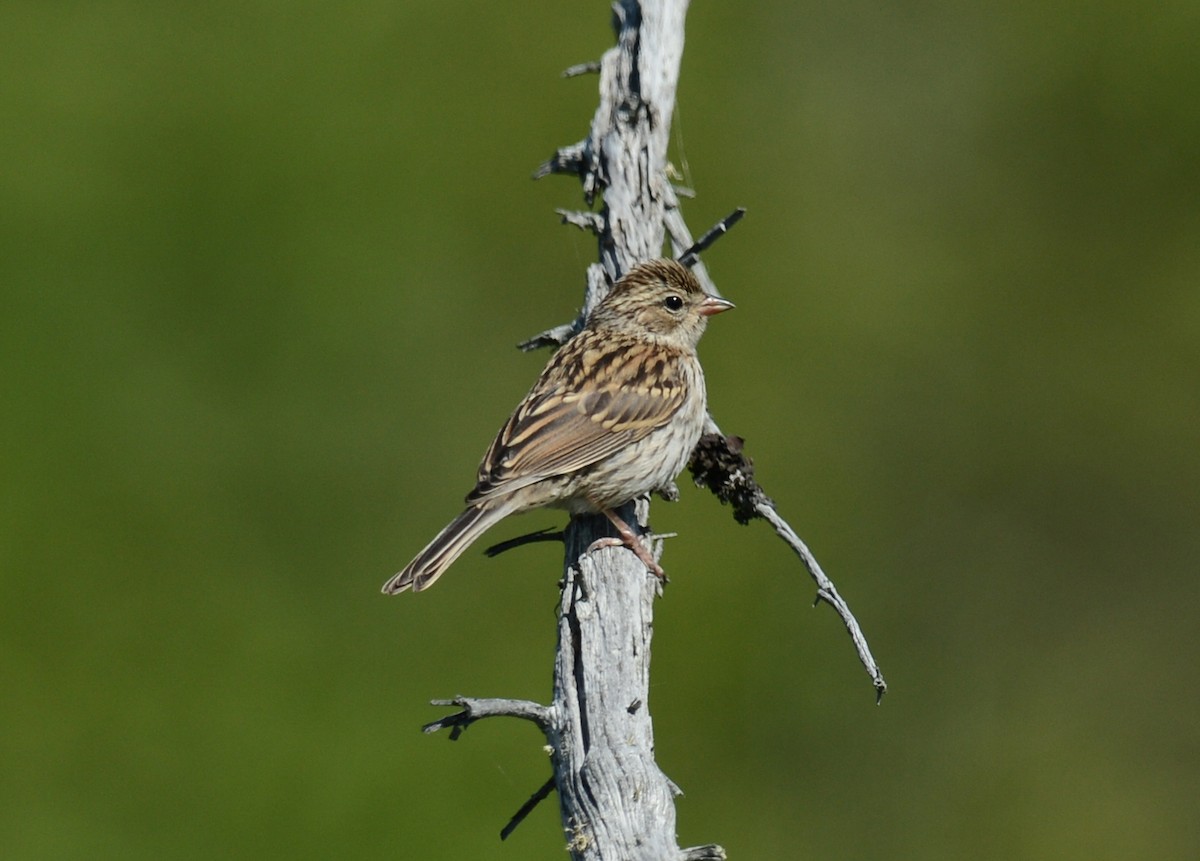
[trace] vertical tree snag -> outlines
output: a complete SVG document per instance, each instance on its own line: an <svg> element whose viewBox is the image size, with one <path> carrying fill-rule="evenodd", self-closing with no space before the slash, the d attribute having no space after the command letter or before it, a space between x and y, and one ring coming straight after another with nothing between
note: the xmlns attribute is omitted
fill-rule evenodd
<svg viewBox="0 0 1200 861"><path fill-rule="evenodd" d="M553 698L549 707L523 701L459 699L441 704L461 706L462 711L425 727L429 731L450 727L454 738L474 720L499 714L531 720L547 735L554 775L515 816L504 835L553 788L557 790L568 851L576 861L674 861L726 857L718 845L682 850L676 842L674 798L679 791L656 764L649 701L650 647L654 601L660 586L634 554L618 546L586 553L596 539L614 534L606 517L573 518L564 534L566 557L559 612ZM563 173L579 176L588 205L603 197L600 212L563 213L564 220L592 230L598 237L600 262L589 267L584 306L577 320L531 339L523 348L560 344L572 335L612 283L639 261L663 256L667 207L676 203L666 175L668 141L684 38L685 0L623 0L612 7L617 43L599 61L567 72L599 71L600 102L586 140L559 150L534 176ZM626 522L646 526L649 502L643 498L620 511Z"/></svg>
<svg viewBox="0 0 1200 861"><path fill-rule="evenodd" d="M656 765L649 699L650 648L654 600L659 585L632 553L616 548L584 555L593 541L611 533L606 518L573 519L566 532L566 565L561 599L550 740L563 823L573 857L581 859L665 859L725 856L718 846L683 852L676 843L674 798L678 790ZM608 285L638 262L663 255L667 203L674 200L666 173L669 137L684 41L685 0L626 0L613 6L617 43L600 61L600 100L587 140L556 155L551 164L579 174L589 204L600 191L604 204L594 224L599 240L600 271L594 265L589 275L589 307L602 296ZM649 501L638 501L637 522L645 525Z"/></svg>

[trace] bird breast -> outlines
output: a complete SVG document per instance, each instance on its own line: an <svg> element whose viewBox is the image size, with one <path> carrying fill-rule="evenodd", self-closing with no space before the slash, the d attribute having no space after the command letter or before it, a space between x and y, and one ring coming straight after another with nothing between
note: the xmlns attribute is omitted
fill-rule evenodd
<svg viewBox="0 0 1200 861"><path fill-rule="evenodd" d="M701 434L706 416L706 395L703 374L698 361L693 359L682 364L688 395L679 409L667 423L602 460L571 483L576 486L559 505L574 514L593 514L605 509L614 509L639 496L668 486L684 469Z"/></svg>

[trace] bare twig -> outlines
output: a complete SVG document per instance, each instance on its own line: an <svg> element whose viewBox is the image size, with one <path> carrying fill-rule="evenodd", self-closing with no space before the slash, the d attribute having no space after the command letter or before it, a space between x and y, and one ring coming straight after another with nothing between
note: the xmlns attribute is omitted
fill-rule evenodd
<svg viewBox="0 0 1200 861"><path fill-rule="evenodd" d="M837 612L850 635L860 660L872 680L878 704L887 689L887 685L856 619L807 546L777 511L774 503L755 481L752 461L743 454L742 438L723 435L710 415L706 424L706 431L693 454L689 467L697 485L707 487L723 502L731 505L735 519L744 524L755 518L764 518L796 553L817 586L818 604L822 599Z"/></svg>
<svg viewBox="0 0 1200 861"><path fill-rule="evenodd" d="M527 352L546 347L559 347L578 331L578 326L572 322L571 324L563 324L544 331L518 344L518 349Z"/></svg>
<svg viewBox="0 0 1200 861"><path fill-rule="evenodd" d="M586 156L586 142L577 143L559 148L551 158L539 166L533 174L533 179L540 179L553 174L565 174L584 175L588 160Z"/></svg>
<svg viewBox="0 0 1200 861"><path fill-rule="evenodd" d="M587 211L572 211L559 208L554 211L561 217L563 223L573 225L583 230L598 234L603 231L603 219L599 214Z"/></svg>
<svg viewBox="0 0 1200 861"><path fill-rule="evenodd" d="M447 700L433 700L430 705L439 706L456 706L463 710L424 725L423 732L431 733L447 728L451 729L450 740L457 740L470 725L479 720L492 717L514 717L534 722L544 734L549 729L551 713L549 707L527 700L495 698L476 698L457 697Z"/></svg>
<svg viewBox="0 0 1200 861"><path fill-rule="evenodd" d="M580 63L569 67L562 72L562 77L567 78L575 77L590 74L598 74L601 69L601 63L598 61L587 61L589 62Z"/></svg>
<svg viewBox="0 0 1200 861"><path fill-rule="evenodd" d="M693 847L683 850L684 853L682 861L726 861L727 857L725 851L720 845L713 844L703 846Z"/></svg>
<svg viewBox="0 0 1200 861"><path fill-rule="evenodd" d="M708 231L681 255L677 259L681 264L691 267L698 259L698 255L709 247L744 217L746 210L743 206L738 208Z"/></svg>
<svg viewBox="0 0 1200 861"><path fill-rule="evenodd" d="M859 658L872 680L878 705L887 690L887 684L856 619L847 604L837 591L833 583L825 574L809 549L786 521L780 516L772 503L767 500L756 504L756 510L762 518L768 521L779 535L797 554L817 586L817 603L823 600L837 612L851 637Z"/></svg>

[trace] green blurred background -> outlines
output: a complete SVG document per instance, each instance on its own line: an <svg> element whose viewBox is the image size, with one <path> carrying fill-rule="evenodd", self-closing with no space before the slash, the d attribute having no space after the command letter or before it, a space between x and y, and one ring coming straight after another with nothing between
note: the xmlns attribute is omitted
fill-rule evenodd
<svg viewBox="0 0 1200 861"><path fill-rule="evenodd" d="M556 223L553 208L580 206L576 181L528 179L538 162L585 133L597 80L556 77L611 45L608 4L451 2L9 2L0 7L0 353L3 357L3 520L0 535L0 853L6 858L559 858L564 842L552 800L501 845L496 833L549 772L537 731L517 722L482 723L457 744L420 734L432 698L458 694L548 697L559 551L538 545L489 561L473 551L430 593L386 600L377 588L457 511L486 443L546 360L512 345L574 315L594 241ZM700 490L656 507L655 526L680 532L664 559L673 581L658 607L652 700L661 766L688 794L678 802L680 843L722 842L733 858L1186 859L1200 851L1200 733L1197 726L1200 468L1200 13L1195 3L694 3L671 156L700 195L685 210L696 233L739 204L750 217L706 256L715 279L739 310L715 322L703 346L713 410L726 431L747 436L762 481L855 608L893 689L879 708L843 631L786 548L761 524L743 528ZM496 540L563 521L544 512L497 527Z"/></svg>

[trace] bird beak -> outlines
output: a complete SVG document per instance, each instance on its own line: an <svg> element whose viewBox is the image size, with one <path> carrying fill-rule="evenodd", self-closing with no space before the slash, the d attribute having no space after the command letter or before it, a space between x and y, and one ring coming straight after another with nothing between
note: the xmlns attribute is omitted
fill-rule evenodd
<svg viewBox="0 0 1200 861"><path fill-rule="evenodd" d="M700 314L706 317L721 313L735 307L734 303L719 297L708 295L698 306Z"/></svg>

